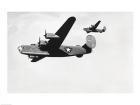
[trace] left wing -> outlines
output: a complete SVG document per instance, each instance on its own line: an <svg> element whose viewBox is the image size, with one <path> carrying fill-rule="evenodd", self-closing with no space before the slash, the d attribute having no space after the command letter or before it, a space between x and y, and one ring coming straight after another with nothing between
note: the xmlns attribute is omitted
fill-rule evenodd
<svg viewBox="0 0 140 105"><path fill-rule="evenodd" d="M55 34L59 36L59 38L55 39L50 39L48 42L47 47L48 47L53 50L54 49L56 49L60 47L65 38L72 27L76 19L75 17L71 17L67 19L67 20L60 28Z"/></svg>
<svg viewBox="0 0 140 105"><path fill-rule="evenodd" d="M99 20L94 26L95 30L97 28L101 21Z"/></svg>

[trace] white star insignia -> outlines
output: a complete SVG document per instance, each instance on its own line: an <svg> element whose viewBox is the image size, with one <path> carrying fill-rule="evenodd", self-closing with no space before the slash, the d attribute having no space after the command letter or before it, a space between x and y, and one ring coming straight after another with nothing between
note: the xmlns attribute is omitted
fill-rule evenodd
<svg viewBox="0 0 140 105"><path fill-rule="evenodd" d="M66 50L69 54L71 52L71 48L66 48Z"/></svg>

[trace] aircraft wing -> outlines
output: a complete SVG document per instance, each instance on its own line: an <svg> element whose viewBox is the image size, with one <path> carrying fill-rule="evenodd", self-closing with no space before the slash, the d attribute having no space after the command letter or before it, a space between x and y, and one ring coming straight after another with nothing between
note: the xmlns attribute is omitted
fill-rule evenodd
<svg viewBox="0 0 140 105"><path fill-rule="evenodd" d="M101 21L99 20L94 26L95 30L97 28Z"/></svg>
<svg viewBox="0 0 140 105"><path fill-rule="evenodd" d="M30 61L32 62L36 62L44 58L46 56L39 56L36 58L34 58Z"/></svg>
<svg viewBox="0 0 140 105"><path fill-rule="evenodd" d="M56 49L60 47L65 38L72 27L76 19L75 17L71 17L66 20L66 21L55 34L59 36L59 38L55 39L50 39L48 42L47 47L48 47L52 49Z"/></svg>

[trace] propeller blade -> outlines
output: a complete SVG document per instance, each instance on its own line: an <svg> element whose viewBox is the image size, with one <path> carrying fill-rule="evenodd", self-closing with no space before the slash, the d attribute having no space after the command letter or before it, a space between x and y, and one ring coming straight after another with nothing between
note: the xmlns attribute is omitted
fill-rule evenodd
<svg viewBox="0 0 140 105"><path fill-rule="evenodd" d="M40 36L39 38L39 46L40 44Z"/></svg>
<svg viewBox="0 0 140 105"><path fill-rule="evenodd" d="M45 29L45 35L44 36L47 40L47 34Z"/></svg>
<svg viewBox="0 0 140 105"><path fill-rule="evenodd" d="M45 31L45 35L47 35L46 30Z"/></svg>

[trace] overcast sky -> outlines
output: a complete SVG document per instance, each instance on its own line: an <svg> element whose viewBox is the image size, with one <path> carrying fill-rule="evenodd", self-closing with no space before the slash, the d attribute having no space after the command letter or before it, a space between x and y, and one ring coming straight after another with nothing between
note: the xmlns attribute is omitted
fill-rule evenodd
<svg viewBox="0 0 140 105"><path fill-rule="evenodd" d="M8 14L8 92L55 92L117 92L132 92L132 28L132 13L104 13L100 12L94 13L83 12L77 13L73 12L69 13L58 12L48 13L40 12L42 13L36 13L12 12ZM35 63L30 62L30 61L26 55L23 55L18 52L17 47L23 44L24 45L26 44L37 43L39 36L44 35L45 29L49 33L55 33L66 20L71 16L76 16L76 21L62 45L82 45L85 43L87 34L82 28L88 27L92 24L94 24L99 20L101 20L101 24L99 25L99 29L106 25L107 29L105 33L89 33L96 37L97 44L95 48L91 54L84 55L82 58L73 57L55 58L47 57Z"/></svg>

